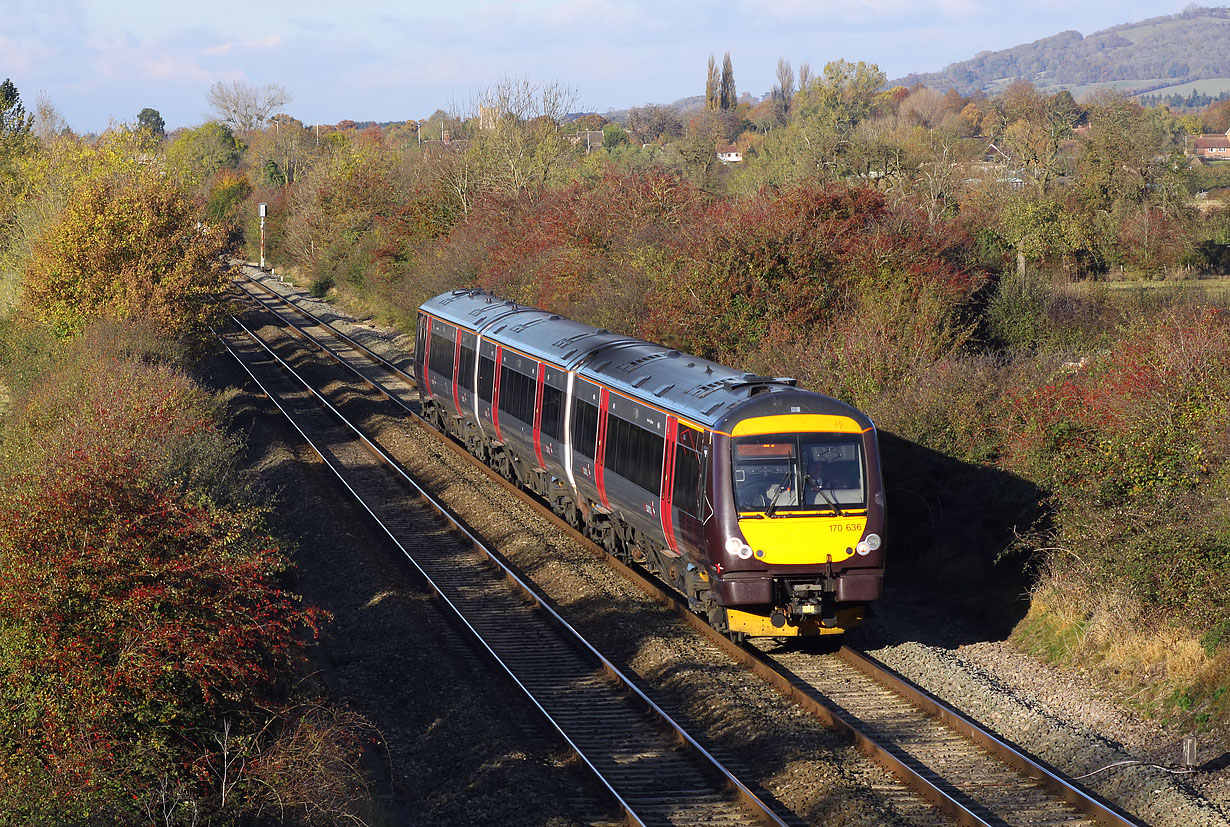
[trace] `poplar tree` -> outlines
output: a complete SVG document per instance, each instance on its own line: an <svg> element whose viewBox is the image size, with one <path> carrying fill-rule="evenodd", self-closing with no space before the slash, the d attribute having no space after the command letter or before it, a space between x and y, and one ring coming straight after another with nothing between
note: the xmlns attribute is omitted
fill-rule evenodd
<svg viewBox="0 0 1230 827"><path fill-rule="evenodd" d="M709 110L715 110L719 108L719 99L720 77L714 56L710 55L708 63L705 99L705 108Z"/></svg>
<svg viewBox="0 0 1230 827"><path fill-rule="evenodd" d="M724 58L720 84L720 109L730 109L735 107L737 103L737 95L730 53L726 52Z"/></svg>

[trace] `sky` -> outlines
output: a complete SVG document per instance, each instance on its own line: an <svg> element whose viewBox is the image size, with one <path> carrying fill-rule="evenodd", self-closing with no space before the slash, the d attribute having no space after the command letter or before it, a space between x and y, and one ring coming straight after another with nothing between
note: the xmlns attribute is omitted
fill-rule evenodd
<svg viewBox="0 0 1230 827"><path fill-rule="evenodd" d="M575 111L604 112L703 94L708 57L730 53L737 90L759 97L773 86L779 57L820 70L830 59L875 62L891 79L913 72L935 71L985 50L1000 50L1072 29L1087 35L1115 25L1181 12L1189 0L1036 0L1016 4L997 0L641 0L403 0L206 0L0 0L0 77L13 80L29 112L42 95L77 133L101 132L113 123L134 123L143 107L158 109L169 129L199 125L210 118L206 94L215 81L283 85L292 97L285 111L306 124L422 118L439 109L469 112L480 93L504 79L525 79L535 85L559 84L575 92Z"/></svg>

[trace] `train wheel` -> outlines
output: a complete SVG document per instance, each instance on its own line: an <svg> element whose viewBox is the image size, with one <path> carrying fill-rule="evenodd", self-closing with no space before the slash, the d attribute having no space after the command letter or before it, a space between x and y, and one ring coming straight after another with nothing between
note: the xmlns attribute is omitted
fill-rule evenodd
<svg viewBox="0 0 1230 827"><path fill-rule="evenodd" d="M490 466L506 480L512 481L513 477L512 463L506 451L501 450L493 454L490 460Z"/></svg>

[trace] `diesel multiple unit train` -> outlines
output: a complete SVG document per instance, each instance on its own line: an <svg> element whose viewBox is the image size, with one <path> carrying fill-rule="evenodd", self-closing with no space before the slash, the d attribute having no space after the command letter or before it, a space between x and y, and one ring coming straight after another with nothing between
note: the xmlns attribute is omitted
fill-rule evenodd
<svg viewBox="0 0 1230 827"><path fill-rule="evenodd" d="M794 380L749 375L679 351L598 329L476 290L457 290L435 297L419 307L415 365L425 417L503 475L545 499L557 513L621 559L642 564L687 597L690 608L733 637L839 634L861 623L867 603L880 597L884 565L885 504L875 427L867 416L840 401L795 387Z"/></svg>

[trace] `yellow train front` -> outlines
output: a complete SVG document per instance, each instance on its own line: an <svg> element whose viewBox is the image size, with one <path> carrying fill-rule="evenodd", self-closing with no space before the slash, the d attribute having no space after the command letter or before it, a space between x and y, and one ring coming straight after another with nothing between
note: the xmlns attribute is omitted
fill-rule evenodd
<svg viewBox="0 0 1230 827"><path fill-rule="evenodd" d="M823 635L840 633L861 624L867 604L879 598L883 584L885 505L875 428L865 414L827 397L784 387L777 382L747 383L760 391L740 403L713 427L710 480L714 514L703 533L715 606L710 622L732 633L753 636Z"/></svg>
<svg viewBox="0 0 1230 827"><path fill-rule="evenodd" d="M474 290L458 290L430 299L420 309L415 359L424 415L505 476L542 497L559 514L617 556L652 571L686 597L691 608L734 637L838 634L860 623L867 604L879 597L883 578L885 509L875 428L865 415L836 399L797 388L792 380L751 375L669 348L602 330Z"/></svg>

